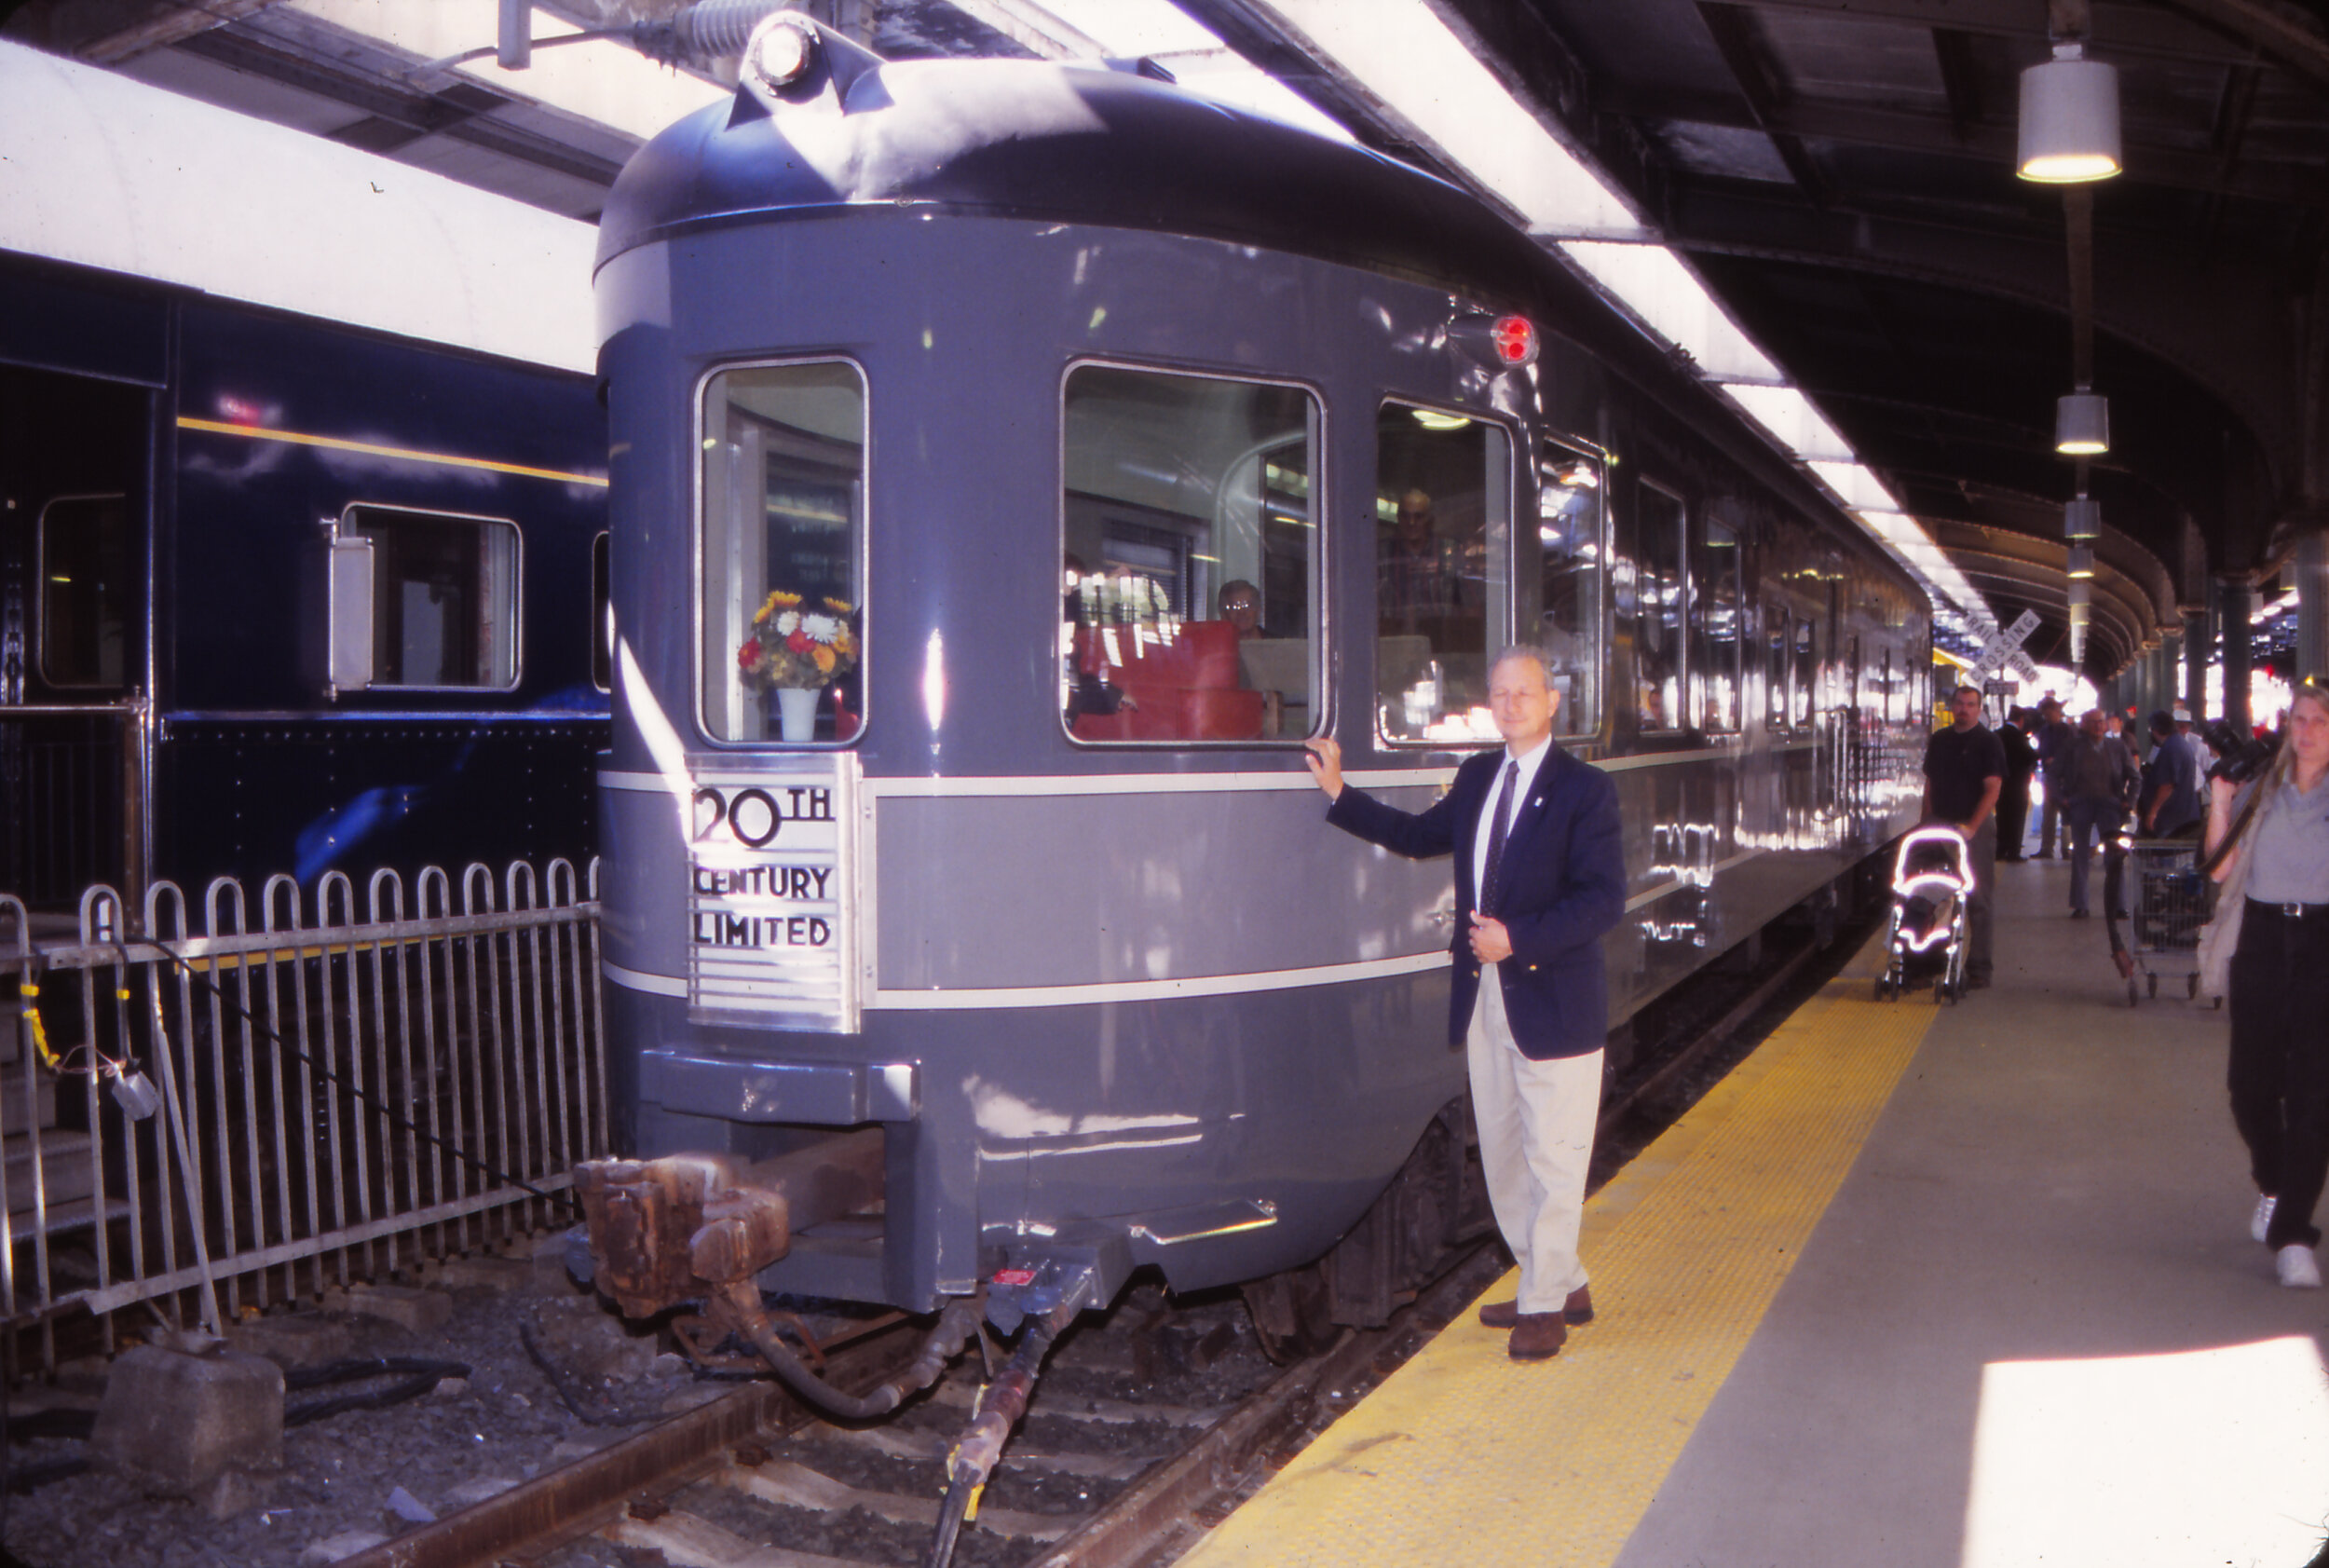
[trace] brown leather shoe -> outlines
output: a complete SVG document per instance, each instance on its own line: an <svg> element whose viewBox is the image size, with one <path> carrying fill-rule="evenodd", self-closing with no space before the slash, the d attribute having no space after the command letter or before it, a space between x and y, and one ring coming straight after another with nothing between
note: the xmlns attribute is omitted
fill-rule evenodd
<svg viewBox="0 0 2329 1568"><path fill-rule="evenodd" d="M1560 1316L1569 1326L1581 1326L1593 1321L1594 1312L1588 1285L1580 1287L1566 1297ZM1517 1301L1485 1303L1478 1310L1478 1319L1483 1326L1497 1329L1511 1329L1520 1318Z"/></svg>
<svg viewBox="0 0 2329 1568"><path fill-rule="evenodd" d="M1559 1353L1567 1336L1567 1329L1559 1313L1519 1314L1508 1340L1508 1354L1514 1360L1535 1360L1550 1358Z"/></svg>

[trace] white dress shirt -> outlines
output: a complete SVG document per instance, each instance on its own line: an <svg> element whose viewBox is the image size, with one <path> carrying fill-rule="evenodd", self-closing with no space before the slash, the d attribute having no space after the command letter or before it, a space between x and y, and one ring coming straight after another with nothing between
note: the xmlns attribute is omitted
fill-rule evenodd
<svg viewBox="0 0 2329 1568"><path fill-rule="evenodd" d="M1477 899L1483 887L1488 849L1495 813L1504 787L1506 761L1517 761L1519 767L1514 781L1511 801L1505 804L1508 824L1518 820L1521 804L1529 800L1533 783L1553 744L1549 735L1530 751L1516 757L1507 747L1495 770L1475 836L1473 850L1473 884Z"/></svg>

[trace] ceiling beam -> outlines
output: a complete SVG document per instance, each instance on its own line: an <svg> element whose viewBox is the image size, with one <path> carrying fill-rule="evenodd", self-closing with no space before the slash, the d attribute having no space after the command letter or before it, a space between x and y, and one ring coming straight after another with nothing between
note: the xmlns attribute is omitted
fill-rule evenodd
<svg viewBox="0 0 2329 1568"><path fill-rule="evenodd" d="M2159 0L2164 8L2177 12L2244 42L2321 90L2329 90L2329 36L2320 24L2295 15L2288 7L2271 5L2266 0Z"/></svg>
<svg viewBox="0 0 2329 1568"><path fill-rule="evenodd" d="M1702 20L1734 78L1758 128L1764 131L1800 191L1817 209L1828 206L1829 195L1825 182L1807 156L1800 139L1774 127L1774 117L1787 100L1787 89L1761 37L1755 17L1746 7L1702 0L1697 7Z"/></svg>
<svg viewBox="0 0 2329 1568"><path fill-rule="evenodd" d="M2016 155L2016 129L2012 124L1988 120L1959 130L1949 116L1797 100L1759 115L1723 94L1677 92L1660 88L1609 84L1595 93L1595 109L1629 119L1703 125L1977 160L2009 169ZM2246 197L2268 202L2329 211L2329 184L2315 166L2243 159L2228 177L2219 154L2134 140L2140 121L2127 126L2125 182Z"/></svg>
<svg viewBox="0 0 2329 1568"><path fill-rule="evenodd" d="M1757 9L1805 14L1854 22L1886 22L2023 40L2030 44L2029 63L2043 60L2049 41L2049 11L2044 0L1738 0ZM2092 39L2099 55L2149 55L2176 61L2230 64L2250 61L2251 52L2227 38L2223 26L2202 25L2211 19L2198 13L2211 4L2255 6L2256 0L2163 0L2161 5L2095 4Z"/></svg>
<svg viewBox="0 0 2329 1568"><path fill-rule="evenodd" d="M1977 89L1979 75L1968 34L1955 28L1938 27L1927 30L1949 108L1950 122L1959 141L1965 140L1982 118L1982 107Z"/></svg>
<svg viewBox="0 0 2329 1568"><path fill-rule="evenodd" d="M2098 252L2097 324L2101 329L2172 364L2225 403L2246 427L2279 472L2297 472L2299 388L2294 384L2285 310L2275 275L2256 262L2189 258L2162 246L2113 245L2107 238ZM1868 271L2005 296L2066 312L2069 305L2059 234L2020 236L1867 212L1814 212L1798 203L1696 182L1676 181L1664 214L1668 242L1686 251Z"/></svg>
<svg viewBox="0 0 2329 1568"><path fill-rule="evenodd" d="M116 65L265 9L273 0L33 0L7 14L6 34L93 63Z"/></svg>

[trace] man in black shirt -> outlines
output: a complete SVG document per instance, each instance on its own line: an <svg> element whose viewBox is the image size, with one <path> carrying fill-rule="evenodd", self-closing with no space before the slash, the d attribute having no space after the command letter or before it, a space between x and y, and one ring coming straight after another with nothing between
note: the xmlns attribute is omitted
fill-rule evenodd
<svg viewBox="0 0 2329 1568"><path fill-rule="evenodd" d="M1975 887L1967 901L1970 934L1965 977L1969 989L1988 986L1992 976L1992 890L1997 855L1997 830L1994 813L2003 787L2006 766L2004 750L1996 735L1980 723L1982 696L1979 687L1960 685L1951 698L1954 724L1929 737L1923 766L1926 781L1922 821L1956 826L1968 839Z"/></svg>
<svg viewBox="0 0 2329 1568"><path fill-rule="evenodd" d="M2014 707L1996 731L2008 766L2003 789L1995 811L1998 825L1999 862L2017 863L2023 861L2029 803L2029 786L2036 767L2036 752L2028 733L2033 716L2026 708Z"/></svg>

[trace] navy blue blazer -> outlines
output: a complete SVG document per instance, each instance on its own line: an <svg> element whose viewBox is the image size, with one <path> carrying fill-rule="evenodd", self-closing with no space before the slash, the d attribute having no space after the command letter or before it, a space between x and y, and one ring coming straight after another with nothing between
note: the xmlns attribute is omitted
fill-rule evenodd
<svg viewBox="0 0 2329 1568"><path fill-rule="evenodd" d="M1514 955L1496 966L1515 1042L1525 1056L1537 1060L1580 1056L1602 1047L1608 1032L1607 978L1600 939L1622 918L1626 884L1617 796L1608 774L1566 754L1556 742L1548 752L1506 835L1499 917L1508 928ZM1500 747L1463 762L1449 792L1423 813L1408 813L1347 784L1328 811L1328 823L1396 852L1417 860L1453 853L1458 893L1450 1026L1451 1044L1464 1041L1477 996L1480 965L1470 950L1470 915L1476 905L1472 852L1476 831L1505 758Z"/></svg>

